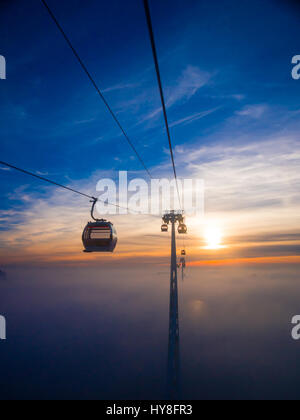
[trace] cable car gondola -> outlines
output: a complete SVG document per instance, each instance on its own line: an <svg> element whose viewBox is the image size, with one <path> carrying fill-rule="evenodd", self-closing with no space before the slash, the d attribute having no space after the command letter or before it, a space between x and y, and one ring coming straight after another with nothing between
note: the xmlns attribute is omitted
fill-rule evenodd
<svg viewBox="0 0 300 420"><path fill-rule="evenodd" d="M181 223L180 223L178 227L178 233L181 234L186 234L187 232L187 226L185 224Z"/></svg>
<svg viewBox="0 0 300 420"><path fill-rule="evenodd" d="M94 216L94 210L97 200L95 199L92 206L91 215L94 222L89 222L85 228L83 232L82 239L84 247L84 252L90 253L93 252L113 252L116 246L117 242L117 233L112 223L103 219L96 219Z"/></svg>
<svg viewBox="0 0 300 420"><path fill-rule="evenodd" d="M181 257L183 258L180 258L180 263L183 269L184 268L186 267L186 262L185 258Z"/></svg>
<svg viewBox="0 0 300 420"><path fill-rule="evenodd" d="M161 231L164 232L168 232L168 225L167 224L163 224L161 227Z"/></svg>

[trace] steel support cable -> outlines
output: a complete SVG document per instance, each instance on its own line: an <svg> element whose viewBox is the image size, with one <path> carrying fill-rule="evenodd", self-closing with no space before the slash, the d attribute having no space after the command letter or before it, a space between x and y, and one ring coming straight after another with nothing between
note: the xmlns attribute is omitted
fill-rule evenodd
<svg viewBox="0 0 300 420"><path fill-rule="evenodd" d="M150 178L152 178L151 174L139 153L127 134L125 130L119 121L116 116L97 84L76 50L60 24L52 11L45 0L41 0L55 24L63 36L83 70L85 72L93 86L104 103L111 115L123 134L128 143L132 149L145 170Z"/></svg>
<svg viewBox="0 0 300 420"><path fill-rule="evenodd" d="M34 177L38 179L56 186L74 193L85 197L90 199L95 202L95 201L99 201L111 206L112 206L130 211L135 211L130 209L127 207L123 207L119 205L110 203L102 200L100 200L92 196L79 191L63 185L44 177L38 175L23 169L17 167L6 162L0 161L0 165L2 165L20 172L27 175Z"/></svg>
<svg viewBox="0 0 300 420"><path fill-rule="evenodd" d="M148 0L144 0L144 4L149 33L150 39L153 55L160 94L162 105L165 123L167 134L172 163L174 175L176 182L177 191L180 207L183 212L179 190L177 174L176 169L174 156L172 142L170 132L165 102L159 65L158 58L153 29L150 11Z"/></svg>

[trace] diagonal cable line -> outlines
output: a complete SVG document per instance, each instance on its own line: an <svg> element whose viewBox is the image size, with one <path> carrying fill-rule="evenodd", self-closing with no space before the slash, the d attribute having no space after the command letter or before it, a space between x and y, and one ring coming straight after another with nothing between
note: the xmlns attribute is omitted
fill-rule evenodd
<svg viewBox="0 0 300 420"><path fill-rule="evenodd" d="M151 17L149 5L148 0L144 0L144 4L149 33L154 60L157 77L162 105L165 123L169 145L174 175L175 177L178 197L181 209L182 209L181 200L179 192L178 180L177 175L174 156L172 143L169 126L166 108L163 89L162 84L156 47Z"/></svg>
<svg viewBox="0 0 300 420"><path fill-rule="evenodd" d="M128 143L132 149L145 170L150 178L153 179L150 172L139 153L127 134L125 130L121 124L101 91L96 82L84 63L68 37L60 24L52 11L45 0L41 0L55 24L63 36L83 70L85 72L93 86L104 103L111 115L123 134Z"/></svg>
<svg viewBox="0 0 300 420"><path fill-rule="evenodd" d="M94 197L79 191L63 185L44 177L38 175L23 169L17 167L13 165L6 162L0 161L0 165L2 165L20 172L27 175L31 176L43 181L59 187L90 199L94 201L96 200L118 208L125 209L131 211L135 211L133 210L132 210L127 207L123 207L119 205L110 203L102 200L97 199Z"/></svg>
<svg viewBox="0 0 300 420"><path fill-rule="evenodd" d="M15 166L6 162L0 161L0 164L9 168L21 172L25 174L36 178L43 181L59 187L72 192L80 195L90 199L94 199L95 198L91 196L71 188L65 186L56 182L46 178L33 173Z"/></svg>

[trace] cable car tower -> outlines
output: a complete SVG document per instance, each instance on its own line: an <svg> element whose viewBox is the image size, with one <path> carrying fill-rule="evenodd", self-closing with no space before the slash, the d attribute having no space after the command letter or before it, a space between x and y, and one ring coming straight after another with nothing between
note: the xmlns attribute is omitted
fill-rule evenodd
<svg viewBox="0 0 300 420"><path fill-rule="evenodd" d="M169 327L168 352L167 377L167 389L168 399L175 400L179 399L180 389L180 357L179 334L179 321L178 298L177 266L176 241L176 224L179 222L178 233L187 232L187 229L184 220L183 212L177 212L173 211L167 212L163 217L163 227L162 231L165 232L169 230L164 228L170 224L172 225L171 246L171 264L170 289Z"/></svg>

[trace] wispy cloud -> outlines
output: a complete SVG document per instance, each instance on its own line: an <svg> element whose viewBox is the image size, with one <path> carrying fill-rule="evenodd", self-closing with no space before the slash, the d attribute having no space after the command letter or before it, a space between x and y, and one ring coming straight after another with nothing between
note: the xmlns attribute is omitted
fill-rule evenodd
<svg viewBox="0 0 300 420"><path fill-rule="evenodd" d="M206 95L213 99L233 99L237 101L243 101L246 97L246 95L244 94L235 93L233 94L222 94Z"/></svg>
<svg viewBox="0 0 300 420"><path fill-rule="evenodd" d="M96 116L95 118L92 118L80 120L76 120L73 122L75 125L79 125L88 124L95 121L96 120Z"/></svg>
<svg viewBox="0 0 300 420"><path fill-rule="evenodd" d="M183 118L171 123L170 126L171 127L177 126L180 125L185 125L190 124L215 112L221 108L222 107L217 107L206 111L198 112L200 113L193 114L184 118Z"/></svg>
<svg viewBox="0 0 300 420"><path fill-rule="evenodd" d="M300 224L300 202L296 199L299 195L300 175L299 171L300 159L300 144L295 136L278 136L273 138L261 139L254 143L224 145L221 143L209 146L195 147L184 147L177 150L177 162L195 177L204 179L206 187L205 199L207 216L212 216L223 221L227 227L234 235L238 231L247 235L267 231L277 234L281 232L293 232L294 227Z"/></svg>
<svg viewBox="0 0 300 420"><path fill-rule="evenodd" d="M193 97L198 91L208 83L211 77L210 73L204 72L197 67L190 65L184 70L182 74L179 78L174 86L167 88L167 106L169 107L173 105L179 101L187 101Z"/></svg>
<svg viewBox="0 0 300 420"><path fill-rule="evenodd" d="M259 104L257 105L249 105L245 107L239 111L236 112L236 115L244 117L250 117L248 118L258 119L262 117L268 110L269 109L267 105L263 104Z"/></svg>
<svg viewBox="0 0 300 420"><path fill-rule="evenodd" d="M208 84L213 75L203 71L199 68L194 66L187 66L183 71L179 78L171 85L165 87L165 92L166 106L169 108L177 104L181 104L185 103L195 96L199 90L203 87ZM148 113L141 117L137 125L143 124L147 121L152 120L161 115L162 109L160 105L151 109ZM154 97L151 93L150 97Z"/></svg>
<svg viewBox="0 0 300 420"><path fill-rule="evenodd" d="M40 176L48 176L49 174L49 172L46 172L36 171L36 174Z"/></svg>
<svg viewBox="0 0 300 420"><path fill-rule="evenodd" d="M109 87L106 88L101 92L106 93L114 91L118 91L122 90L135 88L141 85L139 84L141 83L122 83Z"/></svg>

